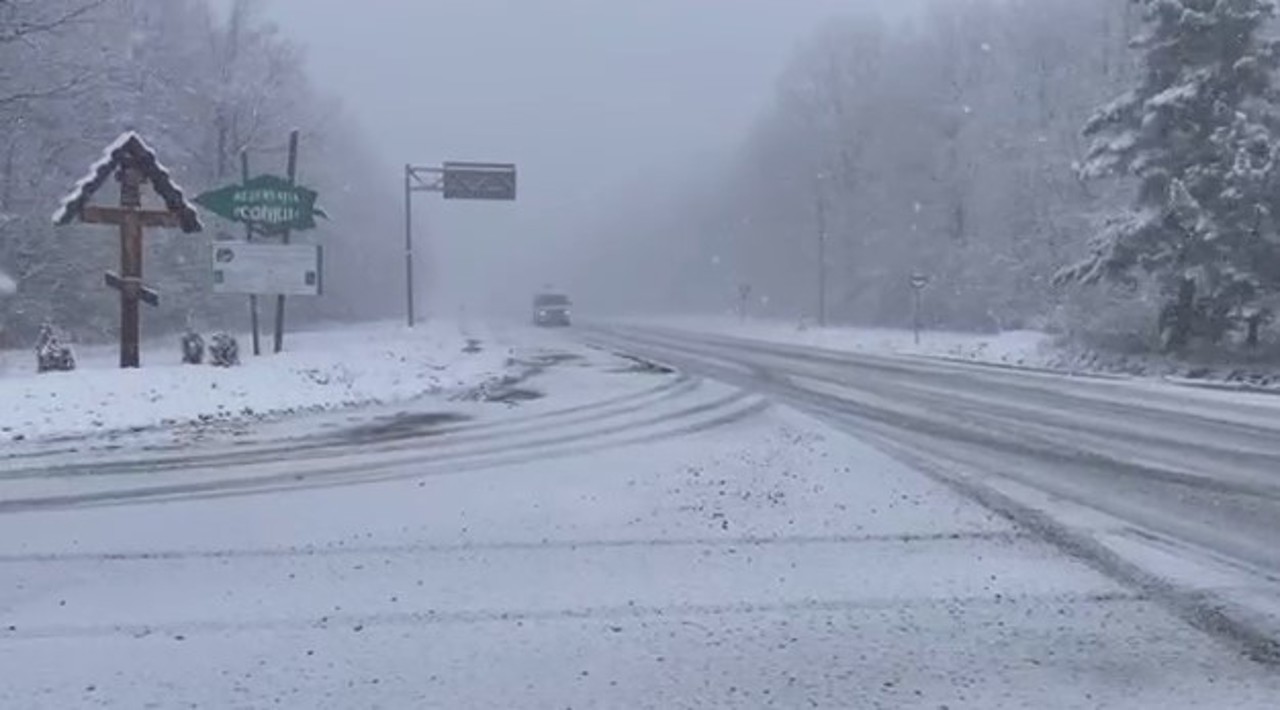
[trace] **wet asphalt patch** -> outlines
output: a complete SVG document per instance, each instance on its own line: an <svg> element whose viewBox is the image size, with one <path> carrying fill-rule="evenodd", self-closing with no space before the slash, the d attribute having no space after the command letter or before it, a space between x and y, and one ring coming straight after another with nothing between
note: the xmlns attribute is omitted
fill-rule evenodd
<svg viewBox="0 0 1280 710"><path fill-rule="evenodd" d="M618 352L612 353L621 359L628 361L629 365L608 371L615 374L638 374L667 375L676 374L674 369L640 357Z"/></svg>
<svg viewBox="0 0 1280 710"><path fill-rule="evenodd" d="M427 413L404 413L378 419L370 423L344 430L338 435L341 440L353 443L376 443L436 435L443 426L469 421L470 417L458 413L442 412L429 412Z"/></svg>

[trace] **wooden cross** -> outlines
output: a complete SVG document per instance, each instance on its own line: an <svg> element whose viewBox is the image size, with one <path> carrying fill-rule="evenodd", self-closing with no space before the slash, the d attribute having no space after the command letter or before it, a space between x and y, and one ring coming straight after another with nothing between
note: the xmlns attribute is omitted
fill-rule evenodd
<svg viewBox="0 0 1280 710"><path fill-rule="evenodd" d="M120 365L123 369L140 367L140 302L159 306L159 294L142 283L142 241L144 228L178 228L188 233L200 231L202 227L194 210L157 160L154 152L135 133L126 133L104 151L103 157L77 185L75 190L65 198L54 218L55 224L66 225L78 220L84 223L119 226L121 250L120 273L108 272L105 276L106 285L120 292L121 306ZM120 184L120 207L99 207L86 204L112 173ZM166 210L146 210L142 208L141 187L148 181L165 202Z"/></svg>

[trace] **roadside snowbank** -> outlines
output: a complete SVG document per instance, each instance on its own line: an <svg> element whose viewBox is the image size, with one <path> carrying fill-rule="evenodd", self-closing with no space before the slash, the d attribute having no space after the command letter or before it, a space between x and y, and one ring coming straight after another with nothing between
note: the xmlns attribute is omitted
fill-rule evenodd
<svg viewBox="0 0 1280 710"><path fill-rule="evenodd" d="M910 330L846 327L815 328L780 320L742 320L732 317L702 316L674 316L629 320L638 325L650 325L856 353L924 356L1080 374L1084 373L1155 378L1191 385L1231 390L1280 391L1280 363L1265 361L1265 353L1260 353L1253 362L1234 361L1225 353L1215 358L1200 356L1184 360L1156 354L1132 354L1110 353L1091 348L1060 343L1054 335L1035 331L1012 331L996 334L959 333L940 331L922 331L919 344Z"/></svg>
<svg viewBox="0 0 1280 710"><path fill-rule="evenodd" d="M50 438L196 422L332 409L361 404L398 401L431 394L445 396L477 386L505 371L508 351L484 346L477 352L464 352L468 336L452 325L440 323L411 330L390 324L359 325L337 330L291 334L284 354L252 357L247 338L241 338L242 367L182 366L177 338L146 344L142 370L117 370L115 349L108 347L79 348L80 369L67 373L34 374L33 354L20 351L5 352L0 367L0 442Z"/></svg>
<svg viewBox="0 0 1280 710"><path fill-rule="evenodd" d="M923 331L918 345L911 331L879 328L835 327L824 328L802 327L797 323L778 320L741 320L729 317L677 317L650 319L633 319L629 321L638 325L651 325L835 350L875 354L899 354L944 357L1028 367L1050 367L1057 357L1051 335L1030 331L1013 331L997 334L981 334Z"/></svg>

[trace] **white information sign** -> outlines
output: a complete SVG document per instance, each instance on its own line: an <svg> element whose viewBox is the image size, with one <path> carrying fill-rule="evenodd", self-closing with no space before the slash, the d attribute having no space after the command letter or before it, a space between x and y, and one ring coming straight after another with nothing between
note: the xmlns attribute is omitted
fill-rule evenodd
<svg viewBox="0 0 1280 710"><path fill-rule="evenodd" d="M212 249L213 289L214 293L260 295L320 295L322 291L322 251L319 245L300 244L296 245L258 244L243 242L217 242Z"/></svg>

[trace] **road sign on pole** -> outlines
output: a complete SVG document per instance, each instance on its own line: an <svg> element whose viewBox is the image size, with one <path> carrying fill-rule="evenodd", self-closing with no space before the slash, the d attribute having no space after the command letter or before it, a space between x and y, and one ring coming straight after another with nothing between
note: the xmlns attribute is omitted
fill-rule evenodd
<svg viewBox="0 0 1280 710"><path fill-rule="evenodd" d="M516 168L515 164L446 162L443 166L442 191L444 199L461 199L510 201L516 199Z"/></svg>
<svg viewBox="0 0 1280 710"><path fill-rule="evenodd" d="M516 165L508 163L482 163L447 161L440 167L428 167L406 164L404 170L405 230L405 256L407 323L409 327L415 326L415 300L412 196L414 192L440 192L445 199L457 199L511 201L516 200Z"/></svg>
<svg viewBox="0 0 1280 710"><path fill-rule="evenodd" d="M289 179L271 175L261 175L236 185L230 185L204 193L195 198L196 203L215 214L230 220L251 226L261 234L281 234L290 230L304 230L316 228L316 216L325 217L325 212L316 205L317 192L294 184Z"/></svg>

